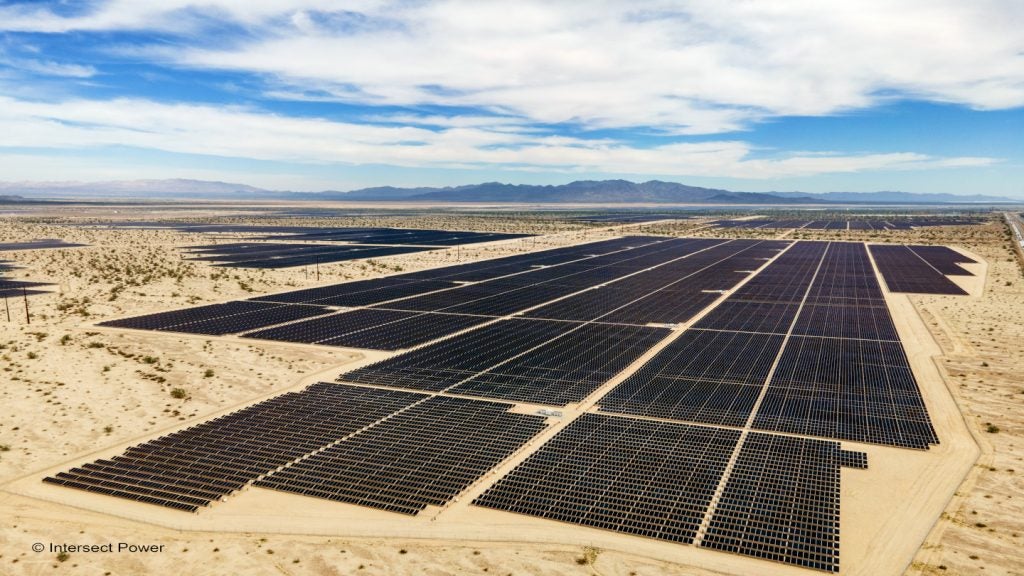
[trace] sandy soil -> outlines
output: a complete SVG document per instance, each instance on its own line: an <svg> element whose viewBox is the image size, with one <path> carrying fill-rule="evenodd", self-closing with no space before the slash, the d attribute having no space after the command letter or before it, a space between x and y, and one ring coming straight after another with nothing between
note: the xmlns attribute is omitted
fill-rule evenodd
<svg viewBox="0 0 1024 576"><path fill-rule="evenodd" d="M60 282L60 294L29 298L34 323L0 317L0 350L10 382L0 389L0 399L13 408L0 415L0 483L38 487L38 472L98 453L115 452L125 445L271 395L367 359L352 351L90 328L96 320L318 284L301 269L270 271L218 270L201 263L182 262L175 247L203 242L195 235L166 231L71 229L45 221L0 220L0 241L56 236L95 247L3 254L26 267L14 276ZM374 537L396 523L353 507L251 488L187 527L173 511L140 511L136 504L113 516L7 491L0 494L0 574L38 574L70 569L81 573L288 574L619 574L812 573L791 567L469 507L464 502L447 509L432 526L427 518L386 539ZM821 232L820 237L951 244L985 259L987 275L969 287L971 298L888 295L911 356L944 444L925 453L846 443L843 447L869 451L871 471L843 470L843 572L867 574L899 573L927 537L909 572L1020 574L1021 491L1021 417L1015 405L1024 393L1020 380L1024 280L996 225L893 233ZM487 216L461 229L544 232L549 235L537 241L516 241L381 259L376 265L345 263L321 267L321 284L568 244L610 236L608 228ZM34 553L33 542L123 542L165 544L162 553L74 554L62 561L53 552ZM643 232L679 235L757 235L748 231L711 231L689 221L676 225L646 224ZM329 225L448 226L444 215L422 220L403 215L375 225L360 219L333 220ZM973 466L975 437L984 453ZM175 387L186 391L184 400L170 396ZM853 561L877 555L878 564ZM498 541L482 541L484 535L499 534Z"/></svg>

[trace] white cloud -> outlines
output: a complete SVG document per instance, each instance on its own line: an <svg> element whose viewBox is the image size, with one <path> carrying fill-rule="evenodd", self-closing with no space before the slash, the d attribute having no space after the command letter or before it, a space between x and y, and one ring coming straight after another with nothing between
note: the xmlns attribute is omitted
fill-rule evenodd
<svg viewBox="0 0 1024 576"><path fill-rule="evenodd" d="M540 123L577 122L594 127L642 127L680 134L706 134L740 130L761 119L782 115L822 115L869 106L890 92L985 109L1024 106L1024 3L1017 0L872 0L847 1L795 0L721 2L717 0L559 2L524 0L515 3L481 0L445 0L432 2L370 1L338 3L325 0L168 0L160 2L108 0L81 14L64 18L32 3L0 7L0 29L42 31L133 29L188 30L211 20L229 21L250 28L250 38L211 48L196 41L192 48L167 50L161 56L182 66L260 72L291 89L274 92L280 96L318 89L348 101L374 104L471 106L503 111ZM152 56L158 48L143 45L141 53Z"/></svg>
<svg viewBox="0 0 1024 576"><path fill-rule="evenodd" d="M74 149L125 146L174 152L283 162L352 165L380 164L421 168L457 168L646 174L748 178L775 178L876 170L907 170L953 166L978 166L994 162L987 158L938 158L912 153L850 155L813 153L783 155L777 158L758 158L750 145L740 141L676 143L642 149L611 139L594 140L520 133L478 125L432 128L364 124L274 115L247 108L165 104L142 100L37 102L0 97L0 130L5 134L4 145L13 148L63 148Z"/></svg>

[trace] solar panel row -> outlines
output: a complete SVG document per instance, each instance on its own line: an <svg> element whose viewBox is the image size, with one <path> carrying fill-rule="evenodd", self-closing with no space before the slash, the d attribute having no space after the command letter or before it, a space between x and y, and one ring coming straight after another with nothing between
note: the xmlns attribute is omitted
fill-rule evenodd
<svg viewBox="0 0 1024 576"><path fill-rule="evenodd" d="M330 313L330 309L319 306L305 305L289 305L243 301L235 301L226 303L104 322L99 325L103 326L142 329L198 334L215 335L232 334Z"/></svg>
<svg viewBox="0 0 1024 576"><path fill-rule="evenodd" d="M97 461L48 477L44 481L89 491L192 511L223 498L263 475L287 463L328 445L402 408L409 406L426 397L415 393L319 383L299 393L288 393L175 433L129 448L121 455Z"/></svg>
<svg viewBox="0 0 1024 576"><path fill-rule="evenodd" d="M696 330L687 330L636 372L614 388L599 401L601 411L734 426L742 426L748 419L782 343L782 335Z"/></svg>
<svg viewBox="0 0 1024 576"><path fill-rule="evenodd" d="M871 245L870 250L889 290L895 292L955 295L967 295L966 291L947 278L938 270L909 247L893 245Z"/></svg>
<svg viewBox="0 0 1024 576"><path fill-rule="evenodd" d="M825 243L799 243L792 246L698 322L693 329L686 331L636 372L613 389L599 401L601 411L725 425L743 426L749 418L764 385L765 380L782 347L784 336L792 323L801 300L806 294L826 248ZM749 332L731 331L739 328L758 328Z"/></svg>
<svg viewBox="0 0 1024 576"><path fill-rule="evenodd" d="M839 569L840 466L845 462L839 444L834 442L757 433L747 435L702 539L701 546L836 573Z"/></svg>
<svg viewBox="0 0 1024 576"><path fill-rule="evenodd" d="M698 528L739 437L739 432L732 430L609 416L587 413L578 418L475 500L475 505L665 540L692 543Z"/></svg>
<svg viewBox="0 0 1024 576"><path fill-rule="evenodd" d="M912 245L908 247L937 270L945 275L955 275L972 276L973 274L962 268L959 264L964 263L977 263L974 259L967 257L952 249L946 246L930 246Z"/></svg>
<svg viewBox="0 0 1024 576"><path fill-rule="evenodd" d="M481 281L533 270L538 266L550 266L593 257L593 255L621 251L656 242L663 242L664 238L638 237L628 237L617 239L457 265L368 280L357 281L258 297L252 300L291 303L310 303L343 306L358 306L375 304L455 286L449 282Z"/></svg>
<svg viewBox="0 0 1024 576"><path fill-rule="evenodd" d="M539 308L527 314L532 317L568 320L598 320L607 322L643 324L652 323L674 323L686 321L720 296L710 291L729 289L749 274L749 270L759 267L788 244L773 241L761 242L740 240L717 245L683 258Z"/></svg>
<svg viewBox="0 0 1024 576"><path fill-rule="evenodd" d="M342 375L339 380L384 386L433 391L442 391L484 397L556 405L580 401L613 376L624 369L670 332L666 329L593 323L589 324L523 319L509 319L432 344Z"/></svg>
<svg viewBox="0 0 1024 576"><path fill-rule="evenodd" d="M400 412L367 430L255 482L259 486L414 515L430 505L441 506L451 500L484 474L518 449L545 427L544 417L507 412L510 404L446 397L434 397Z"/></svg>
<svg viewBox="0 0 1024 576"><path fill-rule="evenodd" d="M491 317L454 314L428 313L379 309L360 309L261 330L244 334L244 338L383 350L395 350L409 348L493 320Z"/></svg>
<svg viewBox="0 0 1024 576"><path fill-rule="evenodd" d="M260 299L205 306L107 322L101 325L213 335L246 332L254 338L350 347L392 350L407 348L489 321L486 315L504 315L579 290L591 271L612 270L615 276L627 273L613 265L658 255L663 259L690 244L699 245L707 241L668 241L641 237L628 238L529 255L529 262L543 261L547 262L605 258L600 264L574 268L557 266L528 270L515 282L494 281L462 286L449 281L404 275L305 290ZM413 311L378 310L374 311L359 310L332 315L323 305L354 305L393 302ZM486 268L452 271L454 275L483 272ZM440 309L460 314L422 314ZM449 274L443 270L432 273L442 276ZM590 257L591 251L603 255Z"/></svg>
<svg viewBox="0 0 1024 576"><path fill-rule="evenodd" d="M782 354L754 421L755 428L923 449L938 441L907 358L900 342L863 243L831 243L815 282Z"/></svg>
<svg viewBox="0 0 1024 576"><path fill-rule="evenodd" d="M755 428L922 449L938 441L909 363L899 342L793 336L787 344L754 423Z"/></svg>
<svg viewBox="0 0 1024 576"><path fill-rule="evenodd" d="M758 218L743 220L720 220L712 223L717 226L723 228L772 229L797 228L827 230L907 230L918 227L965 225L979 224L984 218L969 216L915 216L913 217L890 217L820 220L792 219Z"/></svg>

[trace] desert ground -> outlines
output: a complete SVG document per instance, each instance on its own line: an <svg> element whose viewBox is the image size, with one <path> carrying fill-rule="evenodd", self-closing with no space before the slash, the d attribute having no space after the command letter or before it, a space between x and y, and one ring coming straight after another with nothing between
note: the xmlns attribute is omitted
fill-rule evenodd
<svg viewBox="0 0 1024 576"><path fill-rule="evenodd" d="M10 277L55 282L54 294L29 297L31 323L26 323L21 299L11 299L11 321L0 315L0 356L6 381L0 394L6 408L0 416L0 574L127 574L150 573L217 574L708 574L747 573L754 566L779 575L812 572L684 546L676 546L489 511L454 509L452 526L439 532L426 527L384 537L379 514L342 513L340 506L294 496L272 498L254 488L227 504L204 525L183 525L179 514L134 504L112 514L58 502L32 492L41 472L112 451L256 401L370 360L361 351L94 328L96 321L303 287L544 249L635 232L685 236L768 237L946 244L983 261L967 267L978 277L959 279L970 297L886 294L943 443L922 453L844 442L844 448L868 451L872 471L843 470L843 560L876 557L851 574L1024 574L1022 495L1024 415L1016 408L1024 394L1019 375L1024 365L1024 275L1005 226L998 218L985 225L901 231L724 230L707 227L705 219L627 226L595 225L509 211L499 214L363 215L258 220L260 224L391 226L535 233L533 238L321 266L320 282L308 269L265 270L222 269L182 259L176 247L208 243L208 236L171 231L66 226L115 219L185 218L191 221L254 223L253 214L224 215L220 208L143 211L105 208L85 211L69 208L0 218L0 242L50 237L83 243L90 247L1 253L21 266ZM57 555L31 551L36 542L98 543L107 541L164 544L163 553ZM498 524L507 537L497 541L479 536ZM274 524L282 508L291 514ZM887 514L899 521L878 521Z"/></svg>

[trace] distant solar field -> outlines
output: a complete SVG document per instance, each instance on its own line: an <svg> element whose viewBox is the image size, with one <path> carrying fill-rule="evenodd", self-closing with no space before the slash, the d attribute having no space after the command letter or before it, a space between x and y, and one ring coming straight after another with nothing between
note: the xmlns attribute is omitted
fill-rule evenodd
<svg viewBox="0 0 1024 576"><path fill-rule="evenodd" d="M207 226L182 226L175 229L192 232L232 232L249 234L243 241L186 247L189 259L210 262L215 266L271 269L324 264L352 260L412 253L444 247L528 237L524 234L385 228L334 228L234 226L211 225Z"/></svg>
<svg viewBox="0 0 1024 576"><path fill-rule="evenodd" d="M755 218L739 220L728 219L715 221L713 225L723 228L763 229L793 229L842 230L908 230L921 227L970 225L982 223L985 218L969 216L915 216L887 217L881 216L834 219L822 219L816 220L798 219Z"/></svg>

